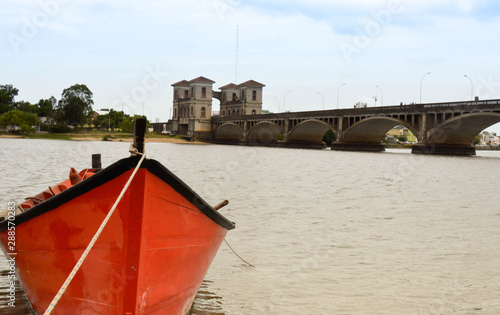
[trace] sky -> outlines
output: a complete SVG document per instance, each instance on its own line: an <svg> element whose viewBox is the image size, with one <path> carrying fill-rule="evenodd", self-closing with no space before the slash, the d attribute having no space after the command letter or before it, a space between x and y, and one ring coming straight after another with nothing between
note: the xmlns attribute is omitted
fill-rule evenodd
<svg viewBox="0 0 500 315"><path fill-rule="evenodd" d="M203 76L215 81L214 90L229 83L240 83L252 79L265 84L262 108L272 112L351 108L358 102L364 102L371 106L470 100L474 95L482 99L500 99L500 2L491 0L193 0L155 1L151 0L2 0L0 11L0 84L11 84L20 90L16 99L34 103L52 96L59 100L63 90L75 84L85 84L93 93L95 110L111 107L129 114L144 114L153 121L166 121L171 115L173 92L171 83ZM487 129L500 134L500 123ZM218 101L214 100L213 110L219 109Z"/></svg>

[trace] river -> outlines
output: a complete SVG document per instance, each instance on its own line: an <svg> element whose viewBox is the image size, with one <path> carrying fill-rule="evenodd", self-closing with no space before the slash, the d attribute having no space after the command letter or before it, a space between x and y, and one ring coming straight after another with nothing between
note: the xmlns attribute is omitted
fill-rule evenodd
<svg viewBox="0 0 500 315"><path fill-rule="evenodd" d="M223 243L198 294L192 313L199 315L270 314L500 314L500 190L497 182L500 177L500 151L478 151L475 157L452 157L412 155L409 150L389 150L383 153L366 153L210 145L187 145L151 143L146 146L148 158L155 158L175 173L212 205L228 198L230 204L219 211L236 223L237 228L229 232L226 239L235 251L255 267L245 264ZM101 153L104 167L127 155L129 143L0 139L0 208L5 208L10 200L20 201L67 177L71 166L78 169L90 167L92 153ZM18 289L15 309L7 306L9 290L6 258L0 258L0 314L31 314L21 291Z"/></svg>

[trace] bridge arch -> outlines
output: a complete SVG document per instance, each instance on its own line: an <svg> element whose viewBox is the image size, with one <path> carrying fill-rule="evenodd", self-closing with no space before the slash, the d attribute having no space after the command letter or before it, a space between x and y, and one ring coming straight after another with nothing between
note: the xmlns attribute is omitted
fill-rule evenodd
<svg viewBox="0 0 500 315"><path fill-rule="evenodd" d="M278 125L276 123L268 121L262 121L253 126L248 132L247 139L249 144L257 144L261 145L270 144L274 144L278 142L279 137L282 132Z"/></svg>
<svg viewBox="0 0 500 315"><path fill-rule="evenodd" d="M233 123L226 123L221 126L216 130L215 135L215 142L220 143L234 143L243 140L243 131L241 130L239 126Z"/></svg>
<svg viewBox="0 0 500 315"><path fill-rule="evenodd" d="M289 132L289 136L288 140L290 143L309 144L323 144L322 140L326 133L330 130L335 134L336 138L338 138L337 132L328 124L320 120L312 119L301 122L297 125Z"/></svg>
<svg viewBox="0 0 500 315"><path fill-rule="evenodd" d="M356 123L345 130L343 142L348 143L361 143L380 144L380 142L387 132L397 125L402 125L409 129L417 138L419 133L410 125L406 122L395 118L383 116L376 116L364 119Z"/></svg>
<svg viewBox="0 0 500 315"><path fill-rule="evenodd" d="M499 122L500 122L500 113L490 112L476 112L455 117L447 120L428 131L427 136L428 134L427 142L430 144L443 144L450 145L469 146L476 135L485 129Z"/></svg>

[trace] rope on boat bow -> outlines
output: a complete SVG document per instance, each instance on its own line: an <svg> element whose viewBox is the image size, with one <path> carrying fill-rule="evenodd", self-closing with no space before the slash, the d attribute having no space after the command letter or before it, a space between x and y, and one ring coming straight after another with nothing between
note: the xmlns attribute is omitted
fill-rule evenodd
<svg viewBox="0 0 500 315"><path fill-rule="evenodd" d="M142 155L140 160L128 180L114 204L109 212L101 224L99 228L78 261L62 286L51 302L44 315L49 315L53 310L71 282L73 278L82 265L88 254L94 245L107 223L114 212L119 202L120 202L128 188L131 182L135 176L145 158L145 153L141 153L136 150L135 154Z"/></svg>
<svg viewBox="0 0 500 315"><path fill-rule="evenodd" d="M236 252L229 244L225 238L224 241L226 244L237 257L241 260L248 265L252 267L256 267L255 266L245 260L239 255Z"/></svg>

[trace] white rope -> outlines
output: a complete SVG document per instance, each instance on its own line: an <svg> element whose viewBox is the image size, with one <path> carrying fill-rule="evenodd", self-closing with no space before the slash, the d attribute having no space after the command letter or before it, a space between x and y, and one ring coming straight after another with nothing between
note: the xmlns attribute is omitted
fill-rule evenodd
<svg viewBox="0 0 500 315"><path fill-rule="evenodd" d="M141 158L136 167L121 192L111 209L104 220L85 250L62 286L54 298L45 312L44 315L49 315L53 310L64 293L75 275L81 266L100 235L116 208L118 204L121 200L140 167L145 157L145 152Z"/></svg>

